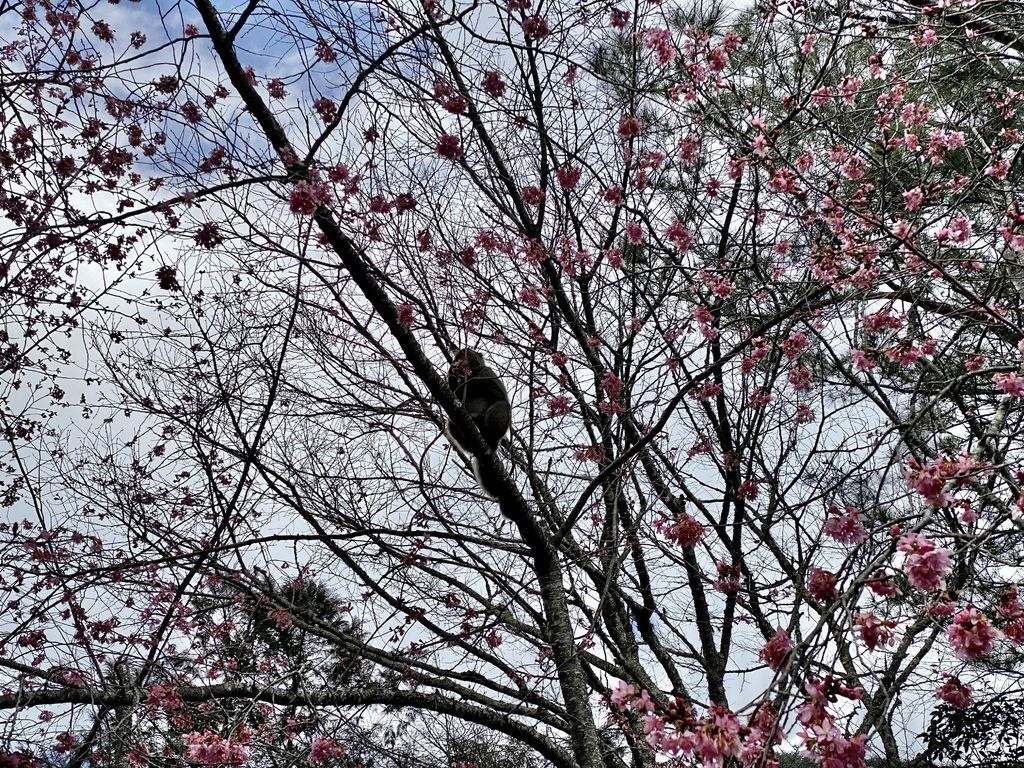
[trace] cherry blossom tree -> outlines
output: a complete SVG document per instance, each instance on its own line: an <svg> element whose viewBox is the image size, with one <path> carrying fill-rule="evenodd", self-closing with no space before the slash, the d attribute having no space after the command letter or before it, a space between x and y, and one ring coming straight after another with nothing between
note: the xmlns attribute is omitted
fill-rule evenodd
<svg viewBox="0 0 1024 768"><path fill-rule="evenodd" d="M330 3L313 0L102 4L43 0L0 5L5 429L0 648L3 762L70 765L578 766L771 766L808 760L826 768L926 759L929 714L969 709L986 697L983 678L1019 686L1024 609L1021 597L1024 215L1021 200L1020 8L983 1L763 2L747 7L662 2ZM514 425L508 443L492 453L445 380L448 366L463 347L480 349L510 390ZM440 433L450 418L498 485L496 501L479 493L470 467Z"/></svg>

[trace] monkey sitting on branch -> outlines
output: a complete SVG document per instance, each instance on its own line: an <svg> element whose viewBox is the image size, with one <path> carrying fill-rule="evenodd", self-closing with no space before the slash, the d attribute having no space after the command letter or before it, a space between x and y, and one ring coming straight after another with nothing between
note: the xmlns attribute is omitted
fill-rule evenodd
<svg viewBox="0 0 1024 768"><path fill-rule="evenodd" d="M475 350L466 348L457 353L448 374L448 383L456 398L467 411L490 449L495 451L510 428L511 416L511 404L505 387L493 369L487 365L482 354ZM488 477L484 469L468 447L466 436L449 418L443 432L460 454L471 461L475 477L483 493L492 499L497 499L496 478Z"/></svg>

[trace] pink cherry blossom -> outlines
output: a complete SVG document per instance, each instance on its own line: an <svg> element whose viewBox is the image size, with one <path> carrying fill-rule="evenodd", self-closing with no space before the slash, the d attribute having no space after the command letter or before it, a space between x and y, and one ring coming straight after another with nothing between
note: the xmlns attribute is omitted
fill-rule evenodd
<svg viewBox="0 0 1024 768"><path fill-rule="evenodd" d="M945 681L936 691L936 695L939 699L957 709L963 709L969 706L972 702L972 693L971 688L956 677L947 675Z"/></svg>
<svg viewBox="0 0 1024 768"><path fill-rule="evenodd" d="M895 638L894 628L897 624L893 621L881 619L872 612L855 614L855 627L860 638L871 652L879 646L891 645Z"/></svg>
<svg viewBox="0 0 1024 768"><path fill-rule="evenodd" d="M1024 378L1014 371L1009 373L995 373L992 378L993 382L1002 392L1013 397L1019 397L1024 396Z"/></svg>
<svg viewBox="0 0 1024 768"><path fill-rule="evenodd" d="M401 303L396 305L397 319L400 324L409 328L415 321L414 306L406 303Z"/></svg>
<svg viewBox="0 0 1024 768"><path fill-rule="evenodd" d="M319 207L330 205L332 201L330 189L326 182L309 181L299 181L293 186L289 200L290 210L294 213L304 216L313 216Z"/></svg>
<svg viewBox="0 0 1024 768"><path fill-rule="evenodd" d="M626 707L638 694L638 689L632 684L620 680L610 697L611 704L621 709Z"/></svg>
<svg viewBox="0 0 1024 768"><path fill-rule="evenodd" d="M947 484L954 487L963 484L979 470L985 467L983 463L966 454L962 454L955 459L943 457L922 466L912 457L908 462L907 479L912 488L934 506L943 507L948 503Z"/></svg>
<svg viewBox="0 0 1024 768"><path fill-rule="evenodd" d="M626 139L633 138L640 135L642 129L642 125L640 119L634 116L624 116L619 120L618 130L618 134L621 138Z"/></svg>
<svg viewBox="0 0 1024 768"><path fill-rule="evenodd" d="M787 632L783 628L778 627L775 636L769 640L761 650L759 654L759 658L767 663L770 668L777 670L781 668L790 652L794 647Z"/></svg>
<svg viewBox="0 0 1024 768"><path fill-rule="evenodd" d="M550 35L550 28L545 18L539 15L534 15L525 19L522 25L525 36L529 39L542 40Z"/></svg>
<svg viewBox="0 0 1024 768"><path fill-rule="evenodd" d="M677 218L667 227L664 233L666 237L676 248L679 252L684 253L689 250L694 241L694 237L684 225Z"/></svg>
<svg viewBox="0 0 1024 768"><path fill-rule="evenodd" d="M699 721L692 730L692 735L683 746L684 751L691 751L699 757L704 768L722 768L726 759L739 756L742 747L740 737L742 725L735 714L724 707L713 705L709 708L707 716Z"/></svg>
<svg viewBox="0 0 1024 768"><path fill-rule="evenodd" d="M855 509L848 506L841 514L836 506L831 506L829 510L829 517L823 525L823 532L841 543L857 545L861 543L867 539L867 532L862 522L862 515Z"/></svg>
<svg viewBox="0 0 1024 768"><path fill-rule="evenodd" d="M490 70L485 73L482 83L482 88L492 97L496 99L502 97L506 89L506 84L502 78L500 72L494 70Z"/></svg>
<svg viewBox="0 0 1024 768"><path fill-rule="evenodd" d="M993 627L987 616L972 605L969 605L954 617L952 624L947 629L946 634L948 639L958 656L968 660L973 660L989 652L992 648L999 635L998 631Z"/></svg>
<svg viewBox="0 0 1024 768"><path fill-rule="evenodd" d="M436 146L437 153L442 157L452 160L457 160L463 156L463 151L460 144L460 138L451 134L445 133L438 140Z"/></svg>
<svg viewBox="0 0 1024 768"><path fill-rule="evenodd" d="M186 760L204 765L219 766L241 766L249 759L249 750L243 745L221 737L211 732L207 731L202 733L194 732L186 734L182 737L182 741L187 747L184 756Z"/></svg>
<svg viewBox="0 0 1024 768"><path fill-rule="evenodd" d="M876 363L872 360L864 350L858 349L851 349L850 353L850 357L855 369L859 371L866 371L871 370L877 367Z"/></svg>
<svg viewBox="0 0 1024 768"><path fill-rule="evenodd" d="M539 205L544 200L544 192L539 187L533 186L527 186L522 188L521 192L521 196L525 204L533 206Z"/></svg>
<svg viewBox="0 0 1024 768"><path fill-rule="evenodd" d="M828 603L834 600L838 597L837 586L837 578L835 574L829 571L816 567L812 567L809 573L806 586L808 592L812 598L821 603Z"/></svg>
<svg viewBox="0 0 1024 768"><path fill-rule="evenodd" d="M840 84L838 88L840 95L847 104L853 104L856 96L863 84L863 79L847 76Z"/></svg>
<svg viewBox="0 0 1024 768"><path fill-rule="evenodd" d="M918 187L903 193L903 198L905 206L909 211L917 211L924 199L922 188Z"/></svg>
<svg viewBox="0 0 1024 768"><path fill-rule="evenodd" d="M623 31L629 23L631 16L631 12L616 8L610 12L610 23L613 28L618 30Z"/></svg>
<svg viewBox="0 0 1024 768"><path fill-rule="evenodd" d="M902 537L897 544L897 550L906 554L904 567L911 585L920 592L929 592L943 588L945 577L952 565L949 550L939 547L926 537L920 534L909 534Z"/></svg>
<svg viewBox="0 0 1024 768"><path fill-rule="evenodd" d="M943 592L937 598L930 601L926 604L925 608L928 615L934 618L947 618L951 616L956 612L957 604L954 600L950 599L947 593Z"/></svg>
<svg viewBox="0 0 1024 768"><path fill-rule="evenodd" d="M740 585L741 571L739 566L734 566L724 562L718 562L716 565L717 578L714 584L715 589L726 594L737 591Z"/></svg>
<svg viewBox="0 0 1024 768"><path fill-rule="evenodd" d="M683 548L692 548L701 540L705 531L704 526L696 519L684 512L671 520L663 518L656 519L653 526L661 535Z"/></svg>
<svg viewBox="0 0 1024 768"><path fill-rule="evenodd" d="M794 419L797 424L808 424L814 421L816 417L814 409L809 405L805 403L801 403L797 405L795 412Z"/></svg>
<svg viewBox="0 0 1024 768"><path fill-rule="evenodd" d="M671 34L668 29L660 28L649 28L644 31L644 47L655 52L658 63L662 65L666 65L675 59L677 55L677 50L672 40Z"/></svg>
<svg viewBox="0 0 1024 768"><path fill-rule="evenodd" d="M309 757L310 761L314 763L321 763L335 757L343 757L347 751L343 745L335 739L326 737L317 737L311 742Z"/></svg>
<svg viewBox="0 0 1024 768"><path fill-rule="evenodd" d="M1024 617L1019 617L1005 623L1002 628L1002 634L1007 640L1015 645L1024 645Z"/></svg>
<svg viewBox="0 0 1024 768"><path fill-rule="evenodd" d="M561 187L566 190L571 190L575 188L580 180L581 174L580 169L572 166L564 166L555 171L555 175Z"/></svg>
<svg viewBox="0 0 1024 768"><path fill-rule="evenodd" d="M997 227L997 231L1002 235L1008 246L1015 251L1020 251L1024 250L1024 232L1018 232L1007 226L1002 225Z"/></svg>

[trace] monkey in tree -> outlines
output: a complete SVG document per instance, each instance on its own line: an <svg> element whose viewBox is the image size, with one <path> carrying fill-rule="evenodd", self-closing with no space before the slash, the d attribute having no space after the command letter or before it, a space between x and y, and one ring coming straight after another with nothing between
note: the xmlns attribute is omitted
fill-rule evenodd
<svg viewBox="0 0 1024 768"><path fill-rule="evenodd" d="M448 383L456 398L466 409L490 449L496 450L509 429L511 420L511 404L505 387L493 369L487 365L482 354L476 350L466 348L457 353L448 374ZM468 447L466 437L456 424L449 420L443 432L463 458L470 459L476 479L482 491L492 499L497 499L496 482L488 476Z"/></svg>

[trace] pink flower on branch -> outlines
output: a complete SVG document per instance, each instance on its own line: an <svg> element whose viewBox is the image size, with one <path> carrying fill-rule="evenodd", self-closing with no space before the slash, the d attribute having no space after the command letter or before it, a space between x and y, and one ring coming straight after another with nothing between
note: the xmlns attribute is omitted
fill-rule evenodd
<svg viewBox="0 0 1024 768"><path fill-rule="evenodd" d="M460 138L451 134L446 133L441 135L437 141L436 148L438 155L450 160L457 160L464 156L463 150L460 142Z"/></svg>
<svg viewBox="0 0 1024 768"><path fill-rule="evenodd" d="M644 47L655 52L657 60L660 65L665 65L673 61L676 57L678 52L672 40L669 30L662 28L648 28L643 32Z"/></svg>
<svg viewBox="0 0 1024 768"><path fill-rule="evenodd" d="M147 690L147 696L146 703L155 706L171 711L178 709L183 703L177 688L170 684L163 683L151 685Z"/></svg>
<svg viewBox="0 0 1024 768"><path fill-rule="evenodd" d="M290 210L294 213L304 216L313 216L319 207L330 205L332 201L331 189L325 182L315 181L297 181L292 189L289 200Z"/></svg>
<svg viewBox="0 0 1024 768"><path fill-rule="evenodd" d="M856 371L867 371L877 368L876 364L871 358L868 352L860 349L851 349L850 354L851 361Z"/></svg>
<svg viewBox="0 0 1024 768"><path fill-rule="evenodd" d="M914 490L935 507L945 507L949 501L946 494L947 484L952 488L964 484L986 465L966 454L962 454L955 459L943 457L922 466L912 457L908 462L909 469L907 475L908 482Z"/></svg>
<svg viewBox="0 0 1024 768"><path fill-rule="evenodd" d="M551 30L546 20L541 15L533 15L524 20L522 26L525 36L529 39L538 40L542 40L550 35Z"/></svg>
<svg viewBox="0 0 1024 768"><path fill-rule="evenodd" d="M795 410L794 419L795 423L799 425L809 424L815 421L816 415L814 409L809 405L805 403L799 403Z"/></svg>
<svg viewBox="0 0 1024 768"><path fill-rule="evenodd" d="M944 585L944 579L952 565L949 550L939 547L925 536L918 534L909 534L902 537L897 544L898 551L905 553L906 557L904 566L911 586L922 592L929 592L941 589Z"/></svg>
<svg viewBox="0 0 1024 768"><path fill-rule="evenodd" d="M1000 225L997 230L1003 237L1010 249L1016 251L1020 251L1024 250L1024 232L1017 231L1004 225Z"/></svg>
<svg viewBox="0 0 1024 768"><path fill-rule="evenodd" d="M202 733L194 732L184 735L182 739L187 748L184 756L186 760L204 765L219 766L241 766L249 759L249 750L241 744L221 737L211 732L207 731Z"/></svg>
<svg viewBox="0 0 1024 768"><path fill-rule="evenodd" d="M794 646L787 632L782 628L778 626L776 635L772 638L764 645L759 654L759 658L767 663L770 668L777 671L782 667L786 659Z"/></svg>
<svg viewBox="0 0 1024 768"><path fill-rule="evenodd" d="M654 528L665 538L683 548L693 548L701 539L705 531L704 526L697 520L685 512L678 514L672 521L661 517L654 522Z"/></svg>
<svg viewBox="0 0 1024 768"><path fill-rule="evenodd" d="M994 384L1004 393L1013 397L1020 397L1024 396L1024 378L1014 371L1009 373L995 373L992 378Z"/></svg>
<svg viewBox="0 0 1024 768"><path fill-rule="evenodd" d="M883 620L872 612L866 613L858 613L854 618L855 627L859 637L865 644L869 650L873 651L879 646L891 645L895 638L894 630L897 624L893 621Z"/></svg>
<svg viewBox="0 0 1024 768"><path fill-rule="evenodd" d="M544 198L544 192L539 187L533 186L527 186L522 188L520 193L524 204L534 206L540 205Z"/></svg>
<svg viewBox="0 0 1024 768"><path fill-rule="evenodd" d="M343 757L347 751L343 745L333 738L321 737L316 737L311 744L309 756L310 761L314 763L320 763L325 762L331 758L339 757Z"/></svg>
<svg viewBox="0 0 1024 768"><path fill-rule="evenodd" d="M560 186L566 190L571 190L575 188L580 180L581 174L580 169L572 166L563 166L554 172Z"/></svg>
<svg viewBox="0 0 1024 768"><path fill-rule="evenodd" d="M550 399L548 403L548 413L549 417L561 416L568 415L571 411L571 400L565 395L559 395Z"/></svg>
<svg viewBox="0 0 1024 768"><path fill-rule="evenodd" d="M868 535L862 521L862 515L854 508L848 505L841 514L837 506L833 505L828 508L828 517L823 526L823 532L841 543L857 545L865 541Z"/></svg>
<svg viewBox="0 0 1024 768"><path fill-rule="evenodd" d="M855 101L855 97L861 88L864 82L862 79L853 77L846 77L840 84L838 88L839 95L841 96L845 103L852 105Z"/></svg>
<svg viewBox="0 0 1024 768"><path fill-rule="evenodd" d="M969 605L954 617L952 624L946 630L947 637L956 654L962 658L969 660L976 659L990 651L998 638L999 634L986 615L972 605Z"/></svg>
<svg viewBox="0 0 1024 768"><path fill-rule="evenodd" d="M963 709L968 707L972 702L972 693L971 688L956 677L947 675L945 681L936 691L936 696L942 701L957 709Z"/></svg>
<svg viewBox="0 0 1024 768"><path fill-rule="evenodd" d="M640 135L642 128L642 124L639 118L632 116L624 116L619 120L618 131L619 138L628 139L633 138Z"/></svg>
<svg viewBox="0 0 1024 768"><path fill-rule="evenodd" d="M482 82L482 86L487 93L492 97L496 99L502 97L506 89L506 84L503 80L499 72L491 70L486 72Z"/></svg>
<svg viewBox="0 0 1024 768"><path fill-rule="evenodd" d="M917 211L924 199L924 193L920 187L917 187L902 194L906 209L910 211Z"/></svg>
<svg viewBox="0 0 1024 768"><path fill-rule="evenodd" d="M627 241L632 244L638 244L643 242L644 236L644 232L640 223L636 221L628 221L624 223L624 228Z"/></svg>
<svg viewBox="0 0 1024 768"><path fill-rule="evenodd" d="M664 231L665 236L675 247L680 253L684 253L688 251L694 242L694 237L684 225L676 218Z"/></svg>
<svg viewBox="0 0 1024 768"><path fill-rule="evenodd" d="M411 327L415 321L414 307L412 304L404 303L396 304L397 321L402 325L406 327Z"/></svg>
<svg viewBox="0 0 1024 768"><path fill-rule="evenodd" d="M806 584L807 591L813 599L820 603L830 603L838 597L837 587L838 579L834 573L817 567L811 567Z"/></svg>

